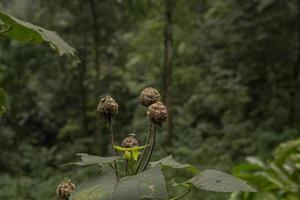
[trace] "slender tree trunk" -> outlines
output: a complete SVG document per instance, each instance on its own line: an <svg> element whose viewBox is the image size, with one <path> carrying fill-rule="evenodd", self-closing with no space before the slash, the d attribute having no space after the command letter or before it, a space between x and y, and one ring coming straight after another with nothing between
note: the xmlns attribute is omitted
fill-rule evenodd
<svg viewBox="0 0 300 200"><path fill-rule="evenodd" d="M82 32L82 36L83 40L82 43L78 44L79 57L81 62L77 65L77 68L79 80L79 86L81 115L82 117L82 133L85 134L88 132L88 122L87 109L88 111L87 104L87 93L86 83L87 63L87 36L85 31ZM82 29L86 29L86 24L83 24ZM83 3L82 1L80 4L80 10ZM83 16L81 20L85 20Z"/></svg>
<svg viewBox="0 0 300 200"><path fill-rule="evenodd" d="M100 54L99 50L99 46L100 40L98 32L99 30L99 18L97 10L97 3L98 1L93 0L89 0L90 9L91 13L93 28L93 42L94 66L95 73L94 86L94 96L97 102L98 100L99 102L99 96L101 92L101 87L100 89L101 84L100 75L100 69L99 54ZM97 145L101 148L100 151L101 154L106 154L107 152L107 146L103 135L103 131L101 129L101 125L99 124L99 120L96 120L96 130L95 137Z"/></svg>
<svg viewBox="0 0 300 200"><path fill-rule="evenodd" d="M85 46L82 51L79 52L80 55L79 56L81 61L77 66L78 73L79 79L79 88L80 98L80 102L82 121L82 133L87 133L88 131L88 125L87 106L87 94L85 85L86 71L86 53Z"/></svg>
<svg viewBox="0 0 300 200"><path fill-rule="evenodd" d="M292 85L290 89L290 109L289 120L290 128L295 128L297 121L297 109L296 111L298 101L297 100L297 91L300 85L300 81L299 79L300 73L299 75L300 59L300 48L298 44L298 50L297 48L298 54L298 56L295 64L292 70L292 77L291 81Z"/></svg>
<svg viewBox="0 0 300 200"><path fill-rule="evenodd" d="M168 116L167 129L167 133L166 144L168 145L172 145L173 137L173 111L172 90L172 72L173 50L173 39L172 24L174 0L166 0L165 3L165 19L164 40L164 65L163 82L163 86L164 100L168 109L169 117Z"/></svg>

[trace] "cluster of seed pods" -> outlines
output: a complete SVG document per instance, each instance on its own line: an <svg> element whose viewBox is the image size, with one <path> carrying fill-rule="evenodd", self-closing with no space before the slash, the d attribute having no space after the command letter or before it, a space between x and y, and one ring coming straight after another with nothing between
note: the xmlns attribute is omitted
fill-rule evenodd
<svg viewBox="0 0 300 200"><path fill-rule="evenodd" d="M145 170L147 167L151 157L154 148L156 135L156 131L157 127L161 127L163 123L167 120L168 116L168 112L166 107L162 102L160 93L155 88L149 87L144 89L141 93L139 97L139 102L144 106L148 108L147 113L150 122L148 135L144 146L148 146L142 150L141 156L140 156L135 168L133 175ZM98 105L97 110L98 116L102 119L107 122L108 126L109 134L113 155L116 156L114 144L114 138L113 131L112 120L118 113L119 105L111 96L107 96L101 99ZM56 192L58 200L68 200L71 192L75 191L75 185L69 179L63 181L58 187ZM134 134L130 134L121 142L121 147L126 148L134 148L139 146L139 142L137 140ZM114 167L116 175L119 181L119 175L118 168L116 160L114 163Z"/></svg>

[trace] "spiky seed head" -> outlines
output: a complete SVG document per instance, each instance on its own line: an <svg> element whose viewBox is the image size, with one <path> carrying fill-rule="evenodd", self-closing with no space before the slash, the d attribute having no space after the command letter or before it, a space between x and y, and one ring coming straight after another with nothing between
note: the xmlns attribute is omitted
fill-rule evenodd
<svg viewBox="0 0 300 200"><path fill-rule="evenodd" d="M58 186L56 191L57 199L60 200L68 200L70 196L70 195L75 189L75 185L69 178L65 178L65 180L61 182Z"/></svg>
<svg viewBox="0 0 300 200"><path fill-rule="evenodd" d="M147 114L148 114L150 121L156 125L160 126L167 120L168 116L168 111L164 104L161 102L157 102L149 106Z"/></svg>
<svg viewBox="0 0 300 200"><path fill-rule="evenodd" d="M128 134L128 138L127 136L123 141L122 140L121 147L127 148L131 148L139 146L139 143L135 136L135 134Z"/></svg>
<svg viewBox="0 0 300 200"><path fill-rule="evenodd" d="M155 103L161 100L161 96L159 92L155 89L151 87L147 87L149 88L145 88L141 93L139 99L140 103L144 106L148 107L154 103Z"/></svg>
<svg viewBox="0 0 300 200"><path fill-rule="evenodd" d="M99 116L106 121L108 121L112 119L118 112L118 105L116 101L110 96L106 96L106 97L101 99L98 105L97 110Z"/></svg>

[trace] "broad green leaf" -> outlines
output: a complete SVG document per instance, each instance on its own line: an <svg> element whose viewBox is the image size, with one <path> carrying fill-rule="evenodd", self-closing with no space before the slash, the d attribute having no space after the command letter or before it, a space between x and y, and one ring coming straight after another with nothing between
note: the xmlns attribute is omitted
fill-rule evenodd
<svg viewBox="0 0 300 200"><path fill-rule="evenodd" d="M300 148L300 139L296 139L298 140L294 140L286 142L281 144L275 149L274 154L275 158L275 162L278 166L282 166L286 160L290 157L290 155L296 151Z"/></svg>
<svg viewBox="0 0 300 200"><path fill-rule="evenodd" d="M166 157L154 162L150 162L150 164L152 167L158 165L160 165L169 167L177 169L184 168L186 168L190 170L195 173L199 172L198 171L196 168L188 164L183 164L176 162L173 158L171 154L170 156Z"/></svg>
<svg viewBox="0 0 300 200"><path fill-rule="evenodd" d="M167 193L165 187L165 183L163 175L161 171L160 166L156 166L137 175L133 176L124 177L118 183L114 173L108 172L93 180L85 183L78 187L75 192L71 194L70 200L140 200L145 198L152 199L167 199Z"/></svg>
<svg viewBox="0 0 300 200"><path fill-rule="evenodd" d="M209 191L222 192L235 192L239 191L248 192L255 192L257 191L250 186L246 183L246 182L242 180L217 170L204 170L201 174L194 177L188 181L186 182L192 184L200 189Z"/></svg>
<svg viewBox="0 0 300 200"><path fill-rule="evenodd" d="M85 166L90 165L98 165L107 164L111 163L119 158L120 157L103 157L92 155L91 155L84 153L79 153L75 155L81 156L81 161L70 163L65 164L62 166L71 165Z"/></svg>
<svg viewBox="0 0 300 200"><path fill-rule="evenodd" d="M9 15L2 11L0 11L0 35L4 35L10 38L21 42L34 43L38 43L47 42L53 49L57 50L60 55L67 54L74 56L76 50L63 40L57 33L32 24L16 18L10 15Z"/></svg>
<svg viewBox="0 0 300 200"><path fill-rule="evenodd" d="M0 89L0 118L5 111L6 97L4 90L1 88Z"/></svg>

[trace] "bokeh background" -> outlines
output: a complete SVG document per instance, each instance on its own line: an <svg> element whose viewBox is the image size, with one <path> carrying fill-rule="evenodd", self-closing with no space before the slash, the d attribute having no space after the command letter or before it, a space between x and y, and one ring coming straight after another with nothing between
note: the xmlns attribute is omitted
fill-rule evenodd
<svg viewBox="0 0 300 200"><path fill-rule="evenodd" d="M160 129L153 160L172 154L177 161L193 164L200 169L213 168L232 173L234 167L246 162L247 156L254 156L268 163L273 157L272 152L280 143L297 139L300 129L299 0L261 0L240 1L236 0L86 0L1 0L0 8L19 18L58 32L67 42L77 49L79 59L65 56L60 57L46 45L26 45L7 39L1 39L0 48L0 84L6 91L8 100L5 114L0 120L0 199L29 200L48 200L55 199L55 190L59 182L66 176L70 177L77 183L90 176L92 168L60 167L58 165L76 160L75 153L83 152L105 156L110 155L108 135L104 124L96 117L96 107L100 98L108 94L113 96L119 104L120 110L115 122L116 128L116 140L120 141L129 133L135 133L140 141L144 141L147 129L146 109L139 105L138 97L143 88L151 86L160 90L170 111L171 120ZM230 194L213 194L206 192L193 191L186 199L222 200L229 198ZM296 193L299 194L299 183L296 179ZM280 199L280 195L273 193Z"/></svg>

